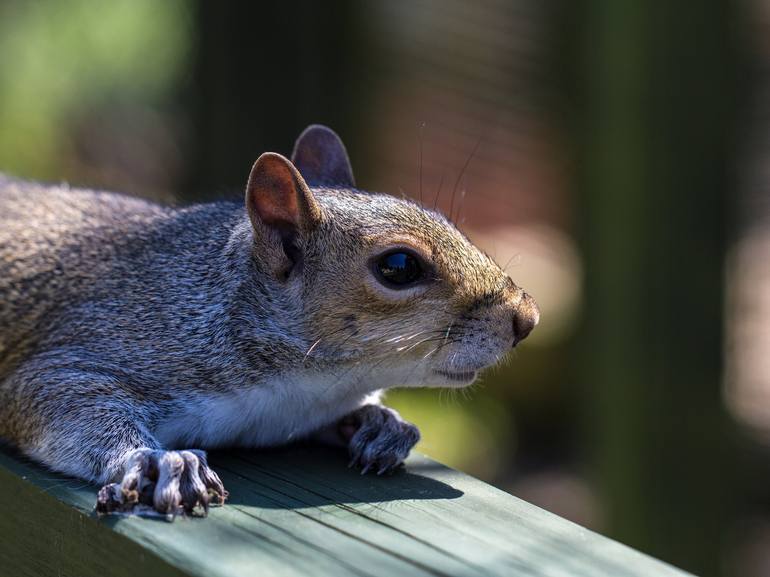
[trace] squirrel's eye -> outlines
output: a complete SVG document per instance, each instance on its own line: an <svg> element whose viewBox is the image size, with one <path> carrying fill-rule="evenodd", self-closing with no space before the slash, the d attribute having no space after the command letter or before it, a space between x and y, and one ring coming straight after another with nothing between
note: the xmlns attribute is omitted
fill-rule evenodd
<svg viewBox="0 0 770 577"><path fill-rule="evenodd" d="M386 286L390 286L393 288L403 288L421 279L423 275L423 269L417 257L407 252L396 251L383 255L375 264L375 268L378 273L380 278L385 281Z"/></svg>

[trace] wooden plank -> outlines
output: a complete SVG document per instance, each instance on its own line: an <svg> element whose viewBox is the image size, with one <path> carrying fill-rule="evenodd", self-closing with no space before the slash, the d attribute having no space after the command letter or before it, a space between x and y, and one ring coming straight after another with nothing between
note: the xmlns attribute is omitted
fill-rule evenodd
<svg viewBox="0 0 770 577"><path fill-rule="evenodd" d="M555 516L477 480L416 454L409 459L406 469L388 477L362 476L347 467L344 453L316 447L295 447L281 451L212 453L210 460L231 493L228 506L213 509L208 519L179 518L172 523L157 519L114 516L99 518L92 512L97 487L45 471L7 452L0 452L0 575L120 576L136 575L163 576L180 575L220 577L251 574L373 576L400 574L423 576L629 576L681 576L685 573Z"/></svg>

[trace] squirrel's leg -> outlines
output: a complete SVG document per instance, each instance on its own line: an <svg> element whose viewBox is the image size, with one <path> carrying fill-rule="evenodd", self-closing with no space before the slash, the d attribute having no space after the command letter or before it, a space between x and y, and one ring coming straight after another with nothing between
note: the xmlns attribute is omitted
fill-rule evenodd
<svg viewBox="0 0 770 577"><path fill-rule="evenodd" d="M402 419L397 411L377 403L367 403L347 415L331 426L323 429L315 435L315 439L334 444L342 444L348 447L351 457L350 466L359 466L363 475L370 470L381 474L392 471L401 465L420 438L420 433L416 426Z"/></svg>
<svg viewBox="0 0 770 577"><path fill-rule="evenodd" d="M165 514L176 514L181 507L189 513L198 505L206 512L210 502L222 504L227 495L217 475L209 468L203 451L165 451L144 425L148 416L140 403L124 390L113 377L69 369L33 369L30 365L15 374L5 391L17 391L6 399L17 416L10 434L21 451L31 458L57 471L100 483L109 483L100 490L97 502L97 512L128 511L141 504Z"/></svg>

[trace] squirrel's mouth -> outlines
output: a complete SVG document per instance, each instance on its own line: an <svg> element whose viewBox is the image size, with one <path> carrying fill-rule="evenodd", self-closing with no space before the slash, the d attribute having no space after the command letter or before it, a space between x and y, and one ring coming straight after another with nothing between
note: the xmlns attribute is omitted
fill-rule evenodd
<svg viewBox="0 0 770 577"><path fill-rule="evenodd" d="M459 383L470 383L476 379L478 372L474 370L468 371L454 372L442 370L434 370L434 372L452 381Z"/></svg>

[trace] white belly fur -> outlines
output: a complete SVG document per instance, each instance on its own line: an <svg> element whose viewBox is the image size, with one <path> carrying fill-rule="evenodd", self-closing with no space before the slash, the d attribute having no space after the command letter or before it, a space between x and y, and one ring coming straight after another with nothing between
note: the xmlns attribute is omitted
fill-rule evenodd
<svg viewBox="0 0 770 577"><path fill-rule="evenodd" d="M341 382L339 374L312 373L283 376L253 388L227 393L195 393L188 397L177 411L153 431L157 439L167 448L209 448L225 446L262 447L280 445L302 438L335 421L368 401L377 387L373 388L375 379L367 379L369 386L362 387L355 378Z"/></svg>

